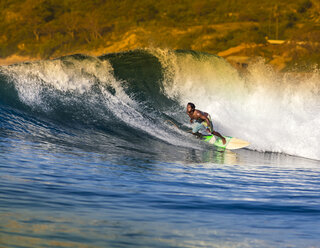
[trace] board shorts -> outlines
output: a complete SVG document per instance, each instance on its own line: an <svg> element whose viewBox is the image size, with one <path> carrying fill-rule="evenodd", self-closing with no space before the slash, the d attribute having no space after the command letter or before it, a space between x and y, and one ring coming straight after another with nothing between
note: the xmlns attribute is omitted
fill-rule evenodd
<svg viewBox="0 0 320 248"><path fill-rule="evenodd" d="M207 129L209 129L211 134L211 132L214 130L211 130L210 126L209 128L206 121L198 122L200 121L195 121L194 125L193 123L192 133L196 133L198 132L204 135L209 135ZM211 117L208 113L208 116L207 117L212 127L213 127Z"/></svg>

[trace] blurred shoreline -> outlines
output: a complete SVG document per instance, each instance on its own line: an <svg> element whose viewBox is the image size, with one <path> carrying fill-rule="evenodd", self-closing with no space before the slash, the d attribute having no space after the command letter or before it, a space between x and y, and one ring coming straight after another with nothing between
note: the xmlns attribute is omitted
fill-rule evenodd
<svg viewBox="0 0 320 248"><path fill-rule="evenodd" d="M216 53L211 52L202 47L192 46L192 50L202 52L208 52L224 58L235 68L240 71L246 71L249 64L258 59L264 60L264 63L270 65L275 71L280 72L306 73L311 72L318 68L318 64L313 62L312 60L308 61L308 58L312 56L312 43L300 43L292 41L278 40L267 40L266 44L244 43ZM143 35L135 33L128 33L120 39L108 42L104 47L90 50L82 49L71 51L68 53L56 54L46 59L52 59L74 54L82 54L90 56L99 56L104 54L121 52L138 49L146 49L150 48L169 49L175 50L180 49L179 46L173 46L169 48L165 46L149 46L143 39ZM5 66L18 63L35 61L44 59L46 58L27 56L23 56L18 54L14 54L4 58L0 58L0 66Z"/></svg>

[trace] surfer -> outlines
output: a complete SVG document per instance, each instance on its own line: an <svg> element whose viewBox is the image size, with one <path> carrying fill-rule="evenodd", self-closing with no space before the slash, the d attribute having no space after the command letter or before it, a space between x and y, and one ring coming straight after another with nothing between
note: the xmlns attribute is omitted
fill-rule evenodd
<svg viewBox="0 0 320 248"><path fill-rule="evenodd" d="M195 119L195 122L193 126L192 133L192 134L196 135L196 136L201 138L203 135L203 133L198 132L201 131L205 130L206 133L209 133L219 137L222 139L223 144L226 144L226 141L224 137L219 133L213 130L213 127L210 115L208 113L195 109L195 105L193 103L189 102L187 105L187 113L190 118L190 122L193 123Z"/></svg>

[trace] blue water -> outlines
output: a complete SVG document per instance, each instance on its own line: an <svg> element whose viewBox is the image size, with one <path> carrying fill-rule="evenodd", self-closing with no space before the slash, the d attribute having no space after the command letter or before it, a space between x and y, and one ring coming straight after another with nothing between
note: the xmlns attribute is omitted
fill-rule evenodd
<svg viewBox="0 0 320 248"><path fill-rule="evenodd" d="M253 145L247 149L232 151L218 150L199 141L184 131L189 128L184 104L166 92L168 75L157 58L149 52L139 52L111 55L97 59L89 57L73 56L52 61L44 61L2 68L1 72L0 91L0 247L320 247L320 163L314 150L295 150L285 146L281 147L281 153L266 150L266 146L252 136L250 141ZM219 121L226 117L217 115L215 126L222 132L228 131L228 127ZM237 137L244 138L258 130L249 128L245 133L237 132ZM176 56L195 56L194 54L177 52ZM166 120L172 120L177 126L166 124ZM218 58L205 57L207 62ZM287 132L289 141L294 138ZM291 155L284 151L301 154ZM309 159L303 154L312 154ZM274 146L282 142L275 140ZM146 64L152 65L150 71ZM247 114L240 113L244 119ZM312 121L317 123L317 116ZM100 61L108 61L107 65Z"/></svg>

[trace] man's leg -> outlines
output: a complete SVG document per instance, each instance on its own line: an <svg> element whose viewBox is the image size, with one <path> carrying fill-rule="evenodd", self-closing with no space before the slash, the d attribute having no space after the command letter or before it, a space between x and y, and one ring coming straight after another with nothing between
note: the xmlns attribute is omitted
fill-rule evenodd
<svg viewBox="0 0 320 248"><path fill-rule="evenodd" d="M201 128L203 128L202 124L198 122L196 122L193 124L192 131L193 134L198 133Z"/></svg>

